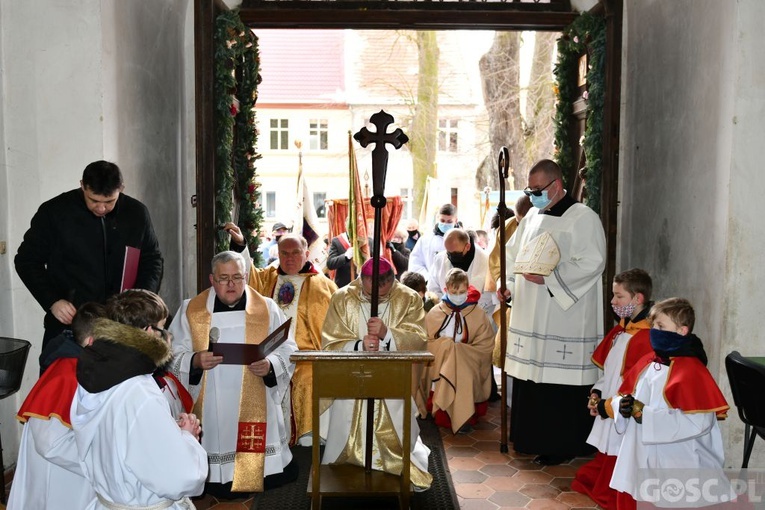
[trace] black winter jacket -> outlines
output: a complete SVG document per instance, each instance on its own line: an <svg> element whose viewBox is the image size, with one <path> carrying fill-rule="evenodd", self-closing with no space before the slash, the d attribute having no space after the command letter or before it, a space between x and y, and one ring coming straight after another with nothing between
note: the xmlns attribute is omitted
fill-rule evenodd
<svg viewBox="0 0 765 510"><path fill-rule="evenodd" d="M135 287L158 292L162 275L163 261L147 208L141 202L121 193L114 208L102 219L90 212L85 203L82 190L78 188L62 194L43 203L33 217L15 258L15 265L18 275L34 297L46 312L45 329L59 331L65 328L50 312L50 308L57 300L66 299L77 307L86 302L93 301L102 303L120 290L126 246L138 247L141 251Z"/></svg>

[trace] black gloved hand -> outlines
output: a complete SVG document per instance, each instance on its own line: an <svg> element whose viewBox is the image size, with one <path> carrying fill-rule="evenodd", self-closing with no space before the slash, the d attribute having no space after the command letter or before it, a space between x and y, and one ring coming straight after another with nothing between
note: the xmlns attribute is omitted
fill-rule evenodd
<svg viewBox="0 0 765 510"><path fill-rule="evenodd" d="M609 404L611 399L600 399L602 400L598 401L597 407L597 411L599 416L604 419L609 418L608 412L605 407L607 402L608 402Z"/></svg>
<svg viewBox="0 0 765 510"><path fill-rule="evenodd" d="M396 250L392 242L390 242L390 241L386 243L386 247L392 251L393 252L397 251Z"/></svg>
<svg viewBox="0 0 765 510"><path fill-rule="evenodd" d="M634 395L627 395L621 398L619 411L621 415L626 418L630 418L632 413L634 402Z"/></svg>

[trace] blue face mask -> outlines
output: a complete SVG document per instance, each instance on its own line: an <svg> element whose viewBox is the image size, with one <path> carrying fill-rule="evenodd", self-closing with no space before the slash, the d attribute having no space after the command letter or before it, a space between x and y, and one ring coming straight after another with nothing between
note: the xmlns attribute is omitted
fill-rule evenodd
<svg viewBox="0 0 765 510"><path fill-rule="evenodd" d="M685 336L678 333L651 328L649 332L650 343L655 352L670 353L684 347L690 343L690 339L688 335Z"/></svg>
<svg viewBox="0 0 765 510"><path fill-rule="evenodd" d="M533 194L529 197L533 207L537 208L541 210L545 208L549 205L551 201L548 197L548 193L547 190L542 191L540 197Z"/></svg>
<svg viewBox="0 0 765 510"><path fill-rule="evenodd" d="M439 222L438 225L438 229L444 234L450 230L454 227L454 223L443 223Z"/></svg>

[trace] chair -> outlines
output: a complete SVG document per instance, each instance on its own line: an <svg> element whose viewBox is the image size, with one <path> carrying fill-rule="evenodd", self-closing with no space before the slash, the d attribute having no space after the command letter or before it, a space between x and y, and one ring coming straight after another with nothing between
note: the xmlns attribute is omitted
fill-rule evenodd
<svg viewBox="0 0 765 510"><path fill-rule="evenodd" d="M765 440L765 399L763 399L762 390L765 386L765 366L741 355L738 351L734 351L725 357L726 370L730 384L733 397L740 418L745 425L744 455L742 469L747 468L755 439L758 435Z"/></svg>
<svg viewBox="0 0 765 510"><path fill-rule="evenodd" d="M27 358L31 345L29 341L4 337L0 337L0 400L16 393L20 388ZM2 475L3 486L0 492L0 502L6 503L4 480L5 468L2 453L2 441L0 436L0 475Z"/></svg>

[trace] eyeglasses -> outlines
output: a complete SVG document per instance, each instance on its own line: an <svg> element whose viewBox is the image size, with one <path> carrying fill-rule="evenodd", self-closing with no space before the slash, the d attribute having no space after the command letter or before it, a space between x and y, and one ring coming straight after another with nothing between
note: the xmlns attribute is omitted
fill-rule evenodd
<svg viewBox="0 0 765 510"><path fill-rule="evenodd" d="M239 284L244 281L244 276L240 275L234 275L232 276L224 275L218 278L213 278L216 282L220 284L227 285L230 283Z"/></svg>
<svg viewBox="0 0 765 510"><path fill-rule="evenodd" d="M537 190L533 190L529 188L528 187L523 190L523 193L528 197L532 196L532 195L537 197L541 196L543 191L548 188L551 184L557 180L558 179L553 179L553 180L549 182L546 186L541 189Z"/></svg>
<svg viewBox="0 0 765 510"><path fill-rule="evenodd" d="M156 325L151 325L146 328L147 332L149 328L157 333L163 340L168 341L171 337L170 331L164 328L161 328Z"/></svg>

